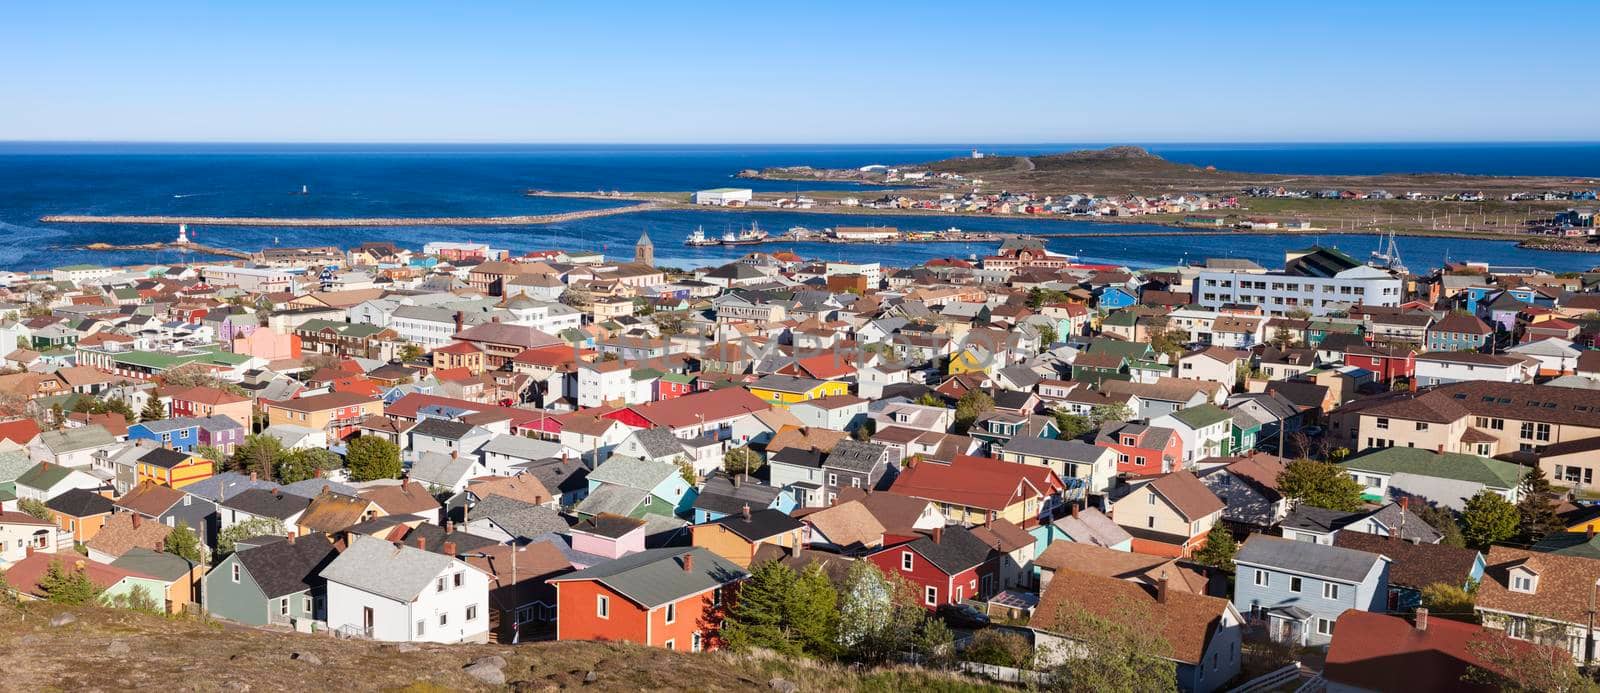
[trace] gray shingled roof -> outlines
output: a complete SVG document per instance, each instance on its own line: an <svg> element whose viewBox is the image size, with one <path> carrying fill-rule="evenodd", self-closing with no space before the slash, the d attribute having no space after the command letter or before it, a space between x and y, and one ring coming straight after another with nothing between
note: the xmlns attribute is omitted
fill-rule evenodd
<svg viewBox="0 0 1600 693"><path fill-rule="evenodd" d="M319 573L338 554L324 535L314 534L298 538L293 542L283 539L241 550L235 554L235 559L241 563L269 600L313 588L321 584Z"/></svg>
<svg viewBox="0 0 1600 693"><path fill-rule="evenodd" d="M562 448L560 444L549 441L540 440L524 436L508 435L499 435L492 439L479 450L484 453L492 453L525 460L537 460L560 456Z"/></svg>
<svg viewBox="0 0 1600 693"><path fill-rule="evenodd" d="M648 491L617 485L603 485L591 493L574 508L575 512L586 515L597 515L603 513L630 515L650 496Z"/></svg>
<svg viewBox="0 0 1600 693"><path fill-rule="evenodd" d="M823 462L823 466L864 473L869 473L882 461L887 448L883 444L862 442L851 439L844 439L836 443Z"/></svg>
<svg viewBox="0 0 1600 693"><path fill-rule="evenodd" d="M748 577L748 573L734 564L701 547L674 547L648 550L555 578L550 582L586 580L596 580L610 589L647 608L652 608ZM686 556L692 559L687 569L683 562Z"/></svg>
<svg viewBox="0 0 1600 693"><path fill-rule="evenodd" d="M558 512L547 507L499 495L490 495L480 501L470 509L468 516L471 520L490 520L514 537L532 537L540 534L565 531L569 527Z"/></svg>
<svg viewBox="0 0 1600 693"><path fill-rule="evenodd" d="M598 482L649 491L654 489L670 476L678 473L677 465L665 462L657 462L619 455L614 455L589 473L588 478L590 482Z"/></svg>
<svg viewBox="0 0 1600 693"><path fill-rule="evenodd" d="M1377 562L1384 559L1379 555L1345 548L1258 534L1251 537L1236 555L1236 562L1359 584L1366 577Z"/></svg>
<svg viewBox="0 0 1600 693"><path fill-rule="evenodd" d="M1020 454L1038 456L1084 464L1093 464L1107 448L1090 444L1080 440L1063 440L1024 436L1018 436L1012 438L1002 446L1003 450Z"/></svg>
<svg viewBox="0 0 1600 693"><path fill-rule="evenodd" d="M430 483L448 487L452 487L467 475L476 460L474 457L462 456L455 457L435 452L423 452L409 470L409 477L425 484Z"/></svg>
<svg viewBox="0 0 1600 693"><path fill-rule="evenodd" d="M455 558L409 546L399 545L373 537L361 535L353 538L350 545L319 573L322 578L364 591L408 603L427 588L434 578L458 562Z"/></svg>
<svg viewBox="0 0 1600 693"><path fill-rule="evenodd" d="M670 429L662 428L653 428L638 431L632 435L644 448L646 453L652 458L658 458L681 454L684 452L683 441L671 433Z"/></svg>

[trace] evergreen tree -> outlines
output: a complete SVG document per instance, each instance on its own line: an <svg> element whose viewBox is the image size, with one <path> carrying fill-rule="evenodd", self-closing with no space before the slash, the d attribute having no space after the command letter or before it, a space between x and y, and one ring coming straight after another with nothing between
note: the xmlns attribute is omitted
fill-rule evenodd
<svg viewBox="0 0 1600 693"><path fill-rule="evenodd" d="M1230 573L1234 572L1234 559L1238 549L1238 545L1232 534L1222 523L1218 521L1208 533L1205 545L1193 555L1193 560L1198 563L1224 570Z"/></svg>
<svg viewBox="0 0 1600 693"><path fill-rule="evenodd" d="M1466 545L1456 513L1448 508L1431 504L1423 503L1412 508L1414 513L1442 535L1441 544L1464 549Z"/></svg>
<svg viewBox="0 0 1600 693"><path fill-rule="evenodd" d="M148 400L146 405L141 411L139 420L144 422L161 420L167 417L166 407L162 403L158 397L152 395Z"/></svg>
<svg viewBox="0 0 1600 693"><path fill-rule="evenodd" d="M1350 512L1361 510L1365 505L1362 498L1363 488L1338 465L1313 461L1308 459L1299 459L1289 463L1280 474L1278 480L1278 491L1293 501L1322 509Z"/></svg>
<svg viewBox="0 0 1600 693"><path fill-rule="evenodd" d="M232 460L233 469L245 473L255 472L261 480L270 481L275 479L276 472L287 453L279 439L270 435L249 434L235 450Z"/></svg>
<svg viewBox="0 0 1600 693"><path fill-rule="evenodd" d="M765 465L760 454L752 450L747 445L728 450L724 455L724 470L730 475L743 475L747 473L753 474Z"/></svg>
<svg viewBox="0 0 1600 693"><path fill-rule="evenodd" d="M285 453L279 458L277 479L282 483L292 483L321 476L323 473L337 469L341 466L341 460L337 454L322 448L303 448Z"/></svg>
<svg viewBox="0 0 1600 693"><path fill-rule="evenodd" d="M54 514L44 501L32 498L19 500L18 509L24 513L42 521L51 522L55 520Z"/></svg>
<svg viewBox="0 0 1600 693"><path fill-rule="evenodd" d="M802 648L789 631L786 616L789 601L794 593L797 576L792 569L780 561L769 561L754 568L750 578L741 584L737 597L721 628L722 638L729 648L738 651L747 651L754 648L763 648L787 655L798 655Z"/></svg>
<svg viewBox="0 0 1600 693"><path fill-rule="evenodd" d="M169 532L164 540L163 550L167 553L177 555L197 564L203 563L205 557L198 538L188 525L179 524L173 530Z"/></svg>
<svg viewBox="0 0 1600 693"><path fill-rule="evenodd" d="M787 619L801 647L806 653L816 657L831 658L838 653L836 632L838 627L838 593L819 565L814 564L800 573L794 585L794 593L788 604Z"/></svg>
<svg viewBox="0 0 1600 693"><path fill-rule="evenodd" d="M353 481L398 478L402 470L399 448L393 443L383 438L372 436L364 436L353 439L348 445L346 457L346 466Z"/></svg>
<svg viewBox="0 0 1600 693"><path fill-rule="evenodd" d="M924 614L913 641L914 651L923 657L925 665L937 668L947 667L954 659L954 634L943 620L928 614Z"/></svg>
<svg viewBox="0 0 1600 693"><path fill-rule="evenodd" d="M1056 410L1051 413L1060 432L1058 438L1064 440L1070 440L1079 438L1095 430L1095 426L1091 420L1086 417L1072 414L1064 410Z"/></svg>
<svg viewBox="0 0 1600 693"><path fill-rule="evenodd" d="M1519 539L1522 543L1532 544L1542 540L1545 536L1562 528L1555 504L1552 500L1552 487L1542 468L1535 464L1525 475L1520 487L1521 499L1517 505L1520 520Z"/></svg>
<svg viewBox="0 0 1600 693"><path fill-rule="evenodd" d="M1520 519L1517 507L1498 494L1488 490L1482 490L1467 501L1461 519L1463 535L1468 547L1483 551L1493 544L1516 536Z"/></svg>
<svg viewBox="0 0 1600 693"><path fill-rule="evenodd" d="M102 590L91 581L82 570L66 570L60 560L50 562L45 575L39 581L39 588L44 592L47 600L53 603L71 605L81 605L93 603L98 600Z"/></svg>
<svg viewBox="0 0 1600 693"><path fill-rule="evenodd" d="M968 431L978 418L994 409L994 402L992 396L980 389L973 389L964 394L958 401L955 410L953 431L958 434L964 434Z"/></svg>

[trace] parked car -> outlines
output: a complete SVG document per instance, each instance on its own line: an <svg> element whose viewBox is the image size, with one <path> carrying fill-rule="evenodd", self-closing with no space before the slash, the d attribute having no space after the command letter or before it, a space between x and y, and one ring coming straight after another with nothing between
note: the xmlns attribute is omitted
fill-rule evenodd
<svg viewBox="0 0 1600 693"><path fill-rule="evenodd" d="M969 604L947 604L939 606L937 613L951 628L959 628L974 629L987 627L990 623L990 617Z"/></svg>

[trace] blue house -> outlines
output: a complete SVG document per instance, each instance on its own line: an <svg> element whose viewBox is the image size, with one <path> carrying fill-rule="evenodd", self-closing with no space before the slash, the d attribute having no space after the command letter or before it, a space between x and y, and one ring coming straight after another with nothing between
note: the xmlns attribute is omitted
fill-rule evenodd
<svg viewBox="0 0 1600 693"><path fill-rule="evenodd" d="M669 462L658 462L620 455L614 455L588 473L589 494L574 510L582 518L592 517L603 512L639 518L649 514L672 516L689 514L698 492L682 475L677 465Z"/></svg>
<svg viewBox="0 0 1600 693"><path fill-rule="evenodd" d="M1096 300L1096 308L1102 312L1107 312L1136 304L1138 300L1134 293L1119 284L1096 288L1093 293Z"/></svg>
<svg viewBox="0 0 1600 693"><path fill-rule="evenodd" d="M1386 611L1388 606L1390 559L1380 554L1259 534L1251 537L1236 555L1235 607L1250 620L1267 626L1268 636L1276 642L1299 646L1325 646L1330 642L1335 622L1344 611L1351 609L1380 612Z"/></svg>
<svg viewBox="0 0 1600 693"><path fill-rule="evenodd" d="M760 483L754 480L747 481L721 473L715 473L705 478L692 505L694 524L702 524L740 513L747 507L752 511L774 509L787 514L793 511L798 505L791 491Z"/></svg>
<svg viewBox="0 0 1600 693"><path fill-rule="evenodd" d="M1390 583L1387 612L1411 613L1422 604L1422 590L1431 584L1442 583L1468 590L1483 579L1487 564L1484 556L1475 550L1419 541L1404 541L1359 531L1340 531L1334 538L1334 546L1381 554L1390 559Z"/></svg>
<svg viewBox="0 0 1600 693"><path fill-rule="evenodd" d="M128 427L128 440L150 440L164 447L184 452L192 452L194 448L200 444L200 431L203 421L197 418L182 417L170 419L142 422Z"/></svg>

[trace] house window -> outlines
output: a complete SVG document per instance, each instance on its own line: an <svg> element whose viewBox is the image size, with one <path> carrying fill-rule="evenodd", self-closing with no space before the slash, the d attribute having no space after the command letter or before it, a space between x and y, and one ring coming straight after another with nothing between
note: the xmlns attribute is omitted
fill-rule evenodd
<svg viewBox="0 0 1600 693"><path fill-rule="evenodd" d="M913 570L913 553L909 551L902 551L901 569L904 571L909 571Z"/></svg>
<svg viewBox="0 0 1600 693"><path fill-rule="evenodd" d="M436 582L436 592L443 592L446 588L446 579L443 577L439 577Z"/></svg>
<svg viewBox="0 0 1600 693"><path fill-rule="evenodd" d="M1324 618L1317 618L1316 630L1319 635L1332 636L1334 625L1334 621Z"/></svg>
<svg viewBox="0 0 1600 693"><path fill-rule="evenodd" d="M463 586L464 582L464 572L458 572L453 575L453 586L458 588Z"/></svg>
<svg viewBox="0 0 1600 693"><path fill-rule="evenodd" d="M1147 504L1152 506L1157 504L1156 494L1151 493L1147 495Z"/></svg>
<svg viewBox="0 0 1600 693"><path fill-rule="evenodd" d="M1259 586L1264 587L1269 586L1270 582L1269 574L1265 571L1261 570L1255 570L1254 582L1255 586Z"/></svg>
<svg viewBox="0 0 1600 693"><path fill-rule="evenodd" d="M1389 429L1389 418L1377 418L1376 421L1376 428L1381 429Z"/></svg>
<svg viewBox="0 0 1600 693"><path fill-rule="evenodd" d="M1518 592L1529 593L1533 593L1533 579L1524 575L1517 575L1512 578L1512 590Z"/></svg>
<svg viewBox="0 0 1600 693"><path fill-rule="evenodd" d="M442 611L439 615L439 625L442 627L447 625L448 619L448 614Z"/></svg>
<svg viewBox="0 0 1600 693"><path fill-rule="evenodd" d="M663 642L664 649L671 650L675 649L675 639L669 639Z"/></svg>
<svg viewBox="0 0 1600 693"><path fill-rule="evenodd" d="M1302 579L1299 577L1290 577L1290 591L1294 593L1299 593L1302 589Z"/></svg>
<svg viewBox="0 0 1600 693"><path fill-rule="evenodd" d="M673 602L666 605L665 616L665 623L670 624L674 623L676 619L676 606Z"/></svg>
<svg viewBox="0 0 1600 693"><path fill-rule="evenodd" d="M601 595L597 597L597 617L602 618L609 618L609 597Z"/></svg>
<svg viewBox="0 0 1600 693"><path fill-rule="evenodd" d="M315 614L314 603L314 599L310 596L303 597L303 609L308 615Z"/></svg>
<svg viewBox="0 0 1600 693"><path fill-rule="evenodd" d="M515 613L515 621L519 624L525 623L531 621L533 618L533 607L520 607Z"/></svg>
<svg viewBox="0 0 1600 693"><path fill-rule="evenodd" d="M240 583L240 564L236 563L231 566L231 581L235 583Z"/></svg>
<svg viewBox="0 0 1600 693"><path fill-rule="evenodd" d="M861 479L858 477L851 477L851 486L855 488L861 488Z"/></svg>
<svg viewBox="0 0 1600 693"><path fill-rule="evenodd" d="M937 605L937 587L929 586L925 588L925 603L930 606Z"/></svg>
<svg viewBox="0 0 1600 693"><path fill-rule="evenodd" d="M1142 456L1137 456L1135 459L1136 466L1146 466L1146 457Z"/></svg>
<svg viewBox="0 0 1600 693"><path fill-rule="evenodd" d="M1339 585L1332 583L1323 583L1322 595L1324 599L1337 600L1339 597Z"/></svg>
<svg viewBox="0 0 1600 693"><path fill-rule="evenodd" d="M287 597L279 599L279 608L280 616L287 616L289 613L289 599Z"/></svg>
<svg viewBox="0 0 1600 693"><path fill-rule="evenodd" d="M468 622L476 621L477 616L477 604L466 606L465 619Z"/></svg>
<svg viewBox="0 0 1600 693"><path fill-rule="evenodd" d="M837 486L837 476L833 473L829 473L827 476L827 482L829 486Z"/></svg>
<svg viewBox="0 0 1600 693"><path fill-rule="evenodd" d="M1429 424L1424 422L1415 422L1415 431L1425 431L1429 430Z"/></svg>
<svg viewBox="0 0 1600 693"><path fill-rule="evenodd" d="M1150 516L1147 520L1147 528L1153 529L1155 526L1155 518Z"/></svg>
<svg viewBox="0 0 1600 693"><path fill-rule="evenodd" d="M1528 634L1528 622L1526 618L1522 617L1513 617L1506 623L1506 633L1508 637L1519 639L1526 639Z"/></svg>
<svg viewBox="0 0 1600 693"><path fill-rule="evenodd" d="M700 652L703 648L702 637L699 632L694 632L691 637L691 652Z"/></svg>
<svg viewBox="0 0 1600 693"><path fill-rule="evenodd" d="M415 635L418 637L422 637L425 633L425 619L417 619L416 624Z"/></svg>

